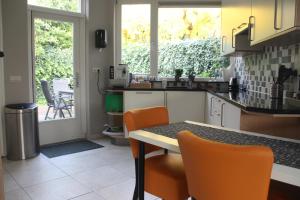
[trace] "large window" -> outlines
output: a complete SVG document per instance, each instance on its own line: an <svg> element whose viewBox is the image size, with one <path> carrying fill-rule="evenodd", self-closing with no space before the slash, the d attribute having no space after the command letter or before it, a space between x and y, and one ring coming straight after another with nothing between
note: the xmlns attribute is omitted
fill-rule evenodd
<svg viewBox="0 0 300 200"><path fill-rule="evenodd" d="M121 39L122 47L121 58L121 62L127 64L131 73L138 74L150 74L150 4L139 4L137 5L122 5L122 35Z"/></svg>
<svg viewBox="0 0 300 200"><path fill-rule="evenodd" d="M166 5L160 6L159 0L157 4L152 1L148 4L141 0L119 0L117 6L116 56L116 64L120 63L128 64L130 72L136 74L148 74L161 77L174 77L174 73L175 69L183 69L183 76L187 76L192 69L198 77L215 77L219 72L220 68L227 65L227 60L221 57L221 8L214 6L210 7L198 5L189 6L187 5Z"/></svg>
<svg viewBox="0 0 300 200"><path fill-rule="evenodd" d="M206 77L215 76L215 68L220 68L220 26L221 28L220 12L219 8L186 8L159 8L158 27L158 46L159 50L158 61L158 71L160 76L164 77L173 76L174 70L179 68L184 70L184 75L191 69L195 70L196 76Z"/></svg>
<svg viewBox="0 0 300 200"><path fill-rule="evenodd" d="M82 12L81 8L81 4L82 0L28 0L28 4L37 6L50 8L67 11L74 12L78 12L78 13Z"/></svg>

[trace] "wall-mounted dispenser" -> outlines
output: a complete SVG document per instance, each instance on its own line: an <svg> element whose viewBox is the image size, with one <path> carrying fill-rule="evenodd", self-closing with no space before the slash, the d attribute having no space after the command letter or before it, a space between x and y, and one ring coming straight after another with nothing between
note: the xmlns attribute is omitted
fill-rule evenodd
<svg viewBox="0 0 300 200"><path fill-rule="evenodd" d="M95 33L95 47L100 50L106 47L107 45L107 34L106 30L102 29L98 29L100 30L96 30Z"/></svg>

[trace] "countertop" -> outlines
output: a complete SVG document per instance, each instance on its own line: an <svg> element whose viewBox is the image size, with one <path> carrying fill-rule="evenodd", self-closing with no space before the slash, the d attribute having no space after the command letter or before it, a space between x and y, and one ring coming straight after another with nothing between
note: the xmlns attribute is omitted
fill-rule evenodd
<svg viewBox="0 0 300 200"><path fill-rule="evenodd" d="M153 88L147 89L125 88L116 89L106 90L107 91L121 91L119 92L126 91L203 91L208 92L246 111L250 112L254 112L270 114L279 114L300 115L300 100L286 99L273 99L267 94L252 92L247 91L247 92L240 91L236 92L231 92L221 93L204 89L198 89L176 88Z"/></svg>
<svg viewBox="0 0 300 200"><path fill-rule="evenodd" d="M239 107L243 110L251 112L255 112L273 114L300 114L300 100L296 100L290 99L289 98L283 99L273 99L267 94L258 93L254 92L248 92L250 91L244 92L240 91L240 92L218 93L207 91L210 93L234 105ZM299 101L299 103L295 102Z"/></svg>
<svg viewBox="0 0 300 200"><path fill-rule="evenodd" d="M191 89L187 88L122 88L118 89L108 89L105 91L202 91L206 92L208 90L204 89L196 88Z"/></svg>

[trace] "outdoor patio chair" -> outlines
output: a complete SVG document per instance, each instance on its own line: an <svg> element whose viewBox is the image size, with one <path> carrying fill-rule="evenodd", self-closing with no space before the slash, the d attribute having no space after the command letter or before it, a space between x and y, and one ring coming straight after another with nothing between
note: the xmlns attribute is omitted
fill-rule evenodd
<svg viewBox="0 0 300 200"><path fill-rule="evenodd" d="M48 107L45 119L46 121L48 118L49 112L52 107L55 113L54 115L54 119L56 118L58 111L60 116L64 118L65 118L65 116L63 112L63 110L66 110L70 116L71 118L72 116L72 115L70 111L72 104L70 104L63 97L56 95L52 95L49 89L48 81L42 80L41 83L42 90L44 95L47 102Z"/></svg>
<svg viewBox="0 0 300 200"><path fill-rule="evenodd" d="M63 97L66 102L67 100L68 105L70 105L70 110L72 110L72 108L74 105L74 101L73 97L74 93L74 90L70 88L70 82L68 78L54 78L52 81L52 87L54 95L57 96Z"/></svg>

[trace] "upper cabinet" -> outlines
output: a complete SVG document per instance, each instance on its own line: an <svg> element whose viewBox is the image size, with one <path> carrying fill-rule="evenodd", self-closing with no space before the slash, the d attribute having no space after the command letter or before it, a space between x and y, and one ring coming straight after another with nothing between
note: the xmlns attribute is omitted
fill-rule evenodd
<svg viewBox="0 0 300 200"><path fill-rule="evenodd" d="M222 54L225 55L232 53L235 51L235 34L241 29L245 28L248 24L248 20L251 15L251 0L223 0L222 3Z"/></svg>
<svg viewBox="0 0 300 200"><path fill-rule="evenodd" d="M252 17L251 21L253 25L251 29L252 33L250 39L251 37L251 46L265 41L280 35L283 33L296 26L296 0L263 0L265 1L257 0L252 0Z"/></svg>
<svg viewBox="0 0 300 200"><path fill-rule="evenodd" d="M246 50L246 51L257 50L252 46L268 41L278 41L270 39L280 39L286 42L289 34L297 33L300 28L300 0L222 0L222 55L228 55L235 52ZM299 38L297 34L296 37L291 38ZM242 29L244 31L240 34ZM252 47L248 49L251 45Z"/></svg>

